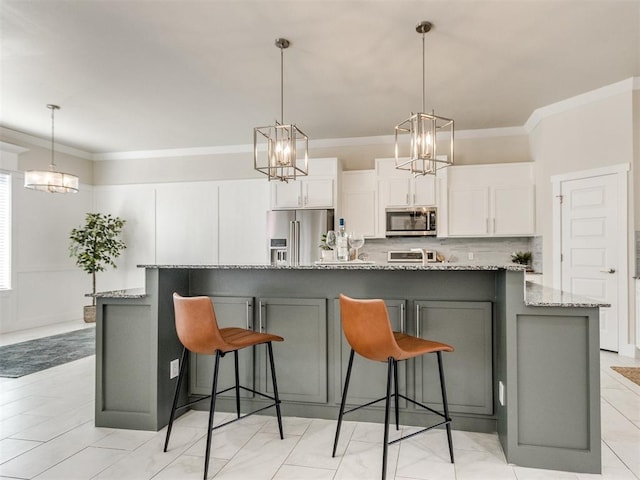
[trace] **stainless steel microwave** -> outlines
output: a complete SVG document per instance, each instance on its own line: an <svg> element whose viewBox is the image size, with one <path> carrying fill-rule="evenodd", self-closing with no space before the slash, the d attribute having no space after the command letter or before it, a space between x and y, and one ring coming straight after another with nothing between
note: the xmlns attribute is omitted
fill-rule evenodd
<svg viewBox="0 0 640 480"><path fill-rule="evenodd" d="M408 208L400 208L386 209L386 237L397 236L435 236L437 232L437 216L435 207L412 207Z"/></svg>

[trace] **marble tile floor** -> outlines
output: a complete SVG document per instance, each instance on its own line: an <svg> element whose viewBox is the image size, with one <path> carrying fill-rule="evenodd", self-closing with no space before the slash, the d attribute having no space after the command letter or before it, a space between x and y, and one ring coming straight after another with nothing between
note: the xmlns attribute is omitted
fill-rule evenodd
<svg viewBox="0 0 640 480"><path fill-rule="evenodd" d="M93 356L17 379L0 378L0 479L47 479L186 480L202 478L207 412L191 411L176 421L168 453L162 452L165 430L151 432L94 427L94 379L95 357ZM640 361L602 351L601 356L601 390L603 475L591 475L526 468L507 464L496 435L454 431L455 464L449 463L445 431L433 431L404 441L389 448L388 478L398 480L487 480L602 479L613 480L640 479L640 388L609 368L613 365L640 366ZM357 422L345 422L336 459L330 456L336 421L284 417L285 439L280 441L275 418L266 416L253 416L215 432L210 467L210 478L221 479L325 480L378 479L380 474L382 425ZM37 338L37 330L2 336L2 344ZM79 327L63 324L57 329L49 327L41 331L40 335L49 335ZM221 413L216 416L216 422L222 422L229 414ZM412 427L402 427L403 433L411 431Z"/></svg>

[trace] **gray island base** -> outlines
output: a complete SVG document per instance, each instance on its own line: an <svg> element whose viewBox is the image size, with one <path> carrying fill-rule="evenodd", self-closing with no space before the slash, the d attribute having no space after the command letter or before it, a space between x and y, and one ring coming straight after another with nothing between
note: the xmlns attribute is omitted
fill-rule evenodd
<svg viewBox="0 0 640 480"><path fill-rule="evenodd" d="M599 304L525 283L523 270L512 266L388 266L384 265L272 267L266 266L146 266L145 292L107 292L98 296L96 364L96 426L157 431L167 424L176 378L171 378L170 362L180 357L182 348L175 333L172 294L212 296L220 327L235 325L282 335L286 340L274 347L283 415L336 419L349 351L341 330L338 294L343 293L355 298L384 298L395 330L451 344L456 351L442 355L454 429L498 433L507 461L515 465L589 473L601 473L599 377ZM399 368L400 388L421 402L439 407L439 387L435 359L426 358L403 362ZM362 403L384 396L386 364L356 360L349 392L349 402ZM240 352L241 383L268 391L270 381L265 346ZM188 366L189 380L184 386L183 398L210 392L213 357L192 355ZM412 406L400 404L402 425L422 425L433 419ZM382 423L383 404L354 412L349 419ZM221 389L233 385L233 359L222 360ZM243 411L261 406L264 401L257 397L243 397ZM235 404L232 398L221 398L216 410L234 412ZM197 408L209 408L206 401Z"/></svg>

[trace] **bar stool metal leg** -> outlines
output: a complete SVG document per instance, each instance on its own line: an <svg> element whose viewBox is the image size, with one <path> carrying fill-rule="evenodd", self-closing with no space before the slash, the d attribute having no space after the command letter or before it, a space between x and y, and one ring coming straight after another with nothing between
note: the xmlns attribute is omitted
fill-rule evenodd
<svg viewBox="0 0 640 480"><path fill-rule="evenodd" d="M449 413L445 384L441 352L437 351L437 356L439 371L443 405L445 420L449 423L446 423L446 428L449 448L450 454L451 463L454 463L454 456L452 443L451 424L451 419Z"/></svg>
<svg viewBox="0 0 640 480"><path fill-rule="evenodd" d="M240 418L241 414L240 407L240 394L239 373L238 354L238 350L235 350L234 353L235 378L235 386L236 402L237 418Z"/></svg>
<svg viewBox="0 0 640 480"><path fill-rule="evenodd" d="M204 476L204 480L208 479L207 478L209 464L212 433L216 399L218 375L221 352L216 349L213 377L213 381L208 426L207 438L205 455Z"/></svg>
<svg viewBox="0 0 640 480"><path fill-rule="evenodd" d="M283 439L283 431L281 413L280 402L277 385L273 353L272 346L272 342L267 342L267 345L270 363L273 386L276 411L278 423L280 438Z"/></svg>
<svg viewBox="0 0 640 480"><path fill-rule="evenodd" d="M386 480L388 446L389 428L389 421L391 393L391 384L393 380L393 372L395 368L395 360L391 357L388 358L388 371L386 387L385 419L384 432L383 453L382 476L382 480Z"/></svg>
<svg viewBox="0 0 640 480"><path fill-rule="evenodd" d="M398 376L397 372L398 372L397 366L398 362L394 361L394 386L395 408L395 416L396 430L399 430L399 396L398 391L399 393L398 382Z"/></svg>
<svg viewBox="0 0 640 480"><path fill-rule="evenodd" d="M339 413L336 432L332 454L332 457L335 457L341 428L341 425L344 413L348 389L355 351L351 349L345 381L343 391Z"/></svg>
<svg viewBox="0 0 640 480"><path fill-rule="evenodd" d="M175 413L179 397L182 381L185 374L188 355L188 352L186 348L184 348L182 353L179 373L175 392L166 435L164 447L164 452L168 451L167 450L173 423L175 418Z"/></svg>

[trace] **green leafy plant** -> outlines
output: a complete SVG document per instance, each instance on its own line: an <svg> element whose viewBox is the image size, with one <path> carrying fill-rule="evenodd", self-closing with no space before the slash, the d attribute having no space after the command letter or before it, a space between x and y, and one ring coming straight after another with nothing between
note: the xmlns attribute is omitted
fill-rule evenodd
<svg viewBox="0 0 640 480"><path fill-rule="evenodd" d="M518 251L520 252L515 252L511 254L511 258L513 263L524 265L529 265L532 257L531 252L522 252Z"/></svg>
<svg viewBox="0 0 640 480"><path fill-rule="evenodd" d="M115 260L126 247L125 243L119 238L126 221L118 217L114 217L108 214L92 213L87 213L84 227L72 229L69 237L71 242L69 246L70 256L75 257L77 265L92 276L93 307L96 303L95 297L96 291L96 272L105 271L108 266L116 268Z"/></svg>
<svg viewBox="0 0 640 480"><path fill-rule="evenodd" d="M333 250L330 246L327 245L326 240L326 234L323 234L321 237L321 242L319 246L320 249L328 251Z"/></svg>

